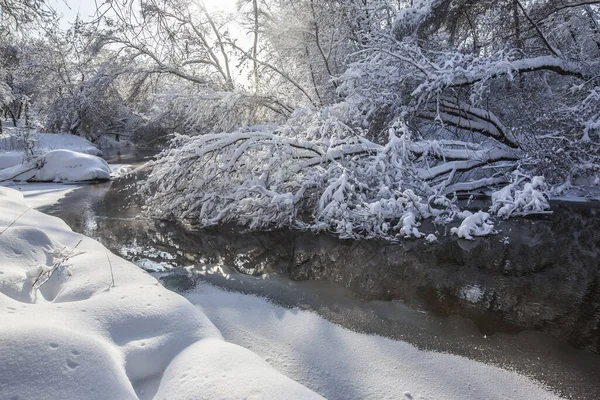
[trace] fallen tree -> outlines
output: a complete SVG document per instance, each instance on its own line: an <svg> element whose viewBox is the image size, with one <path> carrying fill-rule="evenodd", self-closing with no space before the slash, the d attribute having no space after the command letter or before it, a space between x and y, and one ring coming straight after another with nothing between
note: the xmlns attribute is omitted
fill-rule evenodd
<svg viewBox="0 0 600 400"><path fill-rule="evenodd" d="M331 116L324 118L317 112L312 112L314 128L310 136L298 134L294 123L306 124L306 116L298 117L286 125L271 125L243 128L230 133L210 134L193 137L179 135L173 140L171 148L163 152L152 165L152 172L139 188L147 200L147 211L156 216L183 219L198 227L232 222L254 229L268 229L285 226L318 231L329 231L342 237L357 238L377 237L395 240L401 237L424 237L418 229L421 220L430 218L439 223L448 222L461 215L456 203L456 191L480 189L509 181L506 171L511 169L518 156L508 151L457 141L433 141L415 140L405 124L399 123L389 129L387 142L383 145L368 140L347 125ZM491 175L454 184L457 174L475 172L483 167L498 169ZM321 129L339 133L335 136L317 138Z"/></svg>

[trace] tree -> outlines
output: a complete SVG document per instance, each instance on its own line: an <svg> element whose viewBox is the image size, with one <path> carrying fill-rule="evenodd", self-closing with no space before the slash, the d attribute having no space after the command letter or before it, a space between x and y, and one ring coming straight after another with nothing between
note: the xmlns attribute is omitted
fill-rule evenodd
<svg viewBox="0 0 600 400"><path fill-rule="evenodd" d="M37 27L43 27L51 25L54 12L43 0L31 0L26 2L11 0L0 0L0 113L10 117L15 128L22 114L29 106L29 93L23 91L23 87L15 87L21 77L15 75L14 71L18 64L19 52L15 42L26 37L36 22L38 23ZM0 119L0 134L2 131L2 124Z"/></svg>
<svg viewBox="0 0 600 400"><path fill-rule="evenodd" d="M554 183L581 172L581 166L592 163L599 152L591 147L584 152L578 150L596 128L598 109L588 103L597 91L599 60L597 51L594 6L571 2L550 1L537 3L528 8L516 0L497 2L480 1L475 2L441 0L420 2L414 7L399 11L392 30L372 33L371 45L363 50L362 55L341 78L343 92L357 107L353 109L355 121L369 127L370 135L385 140L385 127L400 115L424 137L442 137L505 146L516 150L520 158L535 163L539 171L554 175ZM559 159L551 156L559 148L564 149ZM560 19L561 29L553 28Z"/></svg>

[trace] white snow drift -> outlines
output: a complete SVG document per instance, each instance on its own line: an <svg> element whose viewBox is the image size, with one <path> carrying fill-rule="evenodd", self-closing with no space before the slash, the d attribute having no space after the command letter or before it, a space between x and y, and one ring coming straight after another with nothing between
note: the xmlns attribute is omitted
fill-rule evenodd
<svg viewBox="0 0 600 400"><path fill-rule="evenodd" d="M111 173L111 169L107 163L102 158L69 150L54 150L23 164L0 170L0 181L9 181L7 180L22 181L48 182L55 181L78 182L96 180L106 180L110 179Z"/></svg>
<svg viewBox="0 0 600 400"><path fill-rule="evenodd" d="M158 389L157 397L172 399L254 398L321 398L315 393L277 372L255 354L236 345L224 342L220 333L207 317L181 296L165 289L152 277L130 263L113 255L96 241L71 231L64 222L33 210L24 203L22 195L13 189L0 188L0 399L20 398L37 399L123 399L152 398Z"/></svg>
<svg viewBox="0 0 600 400"><path fill-rule="evenodd" d="M297 309L285 309L255 296L229 292L203 284L185 296L207 315L221 331L226 340L248 348L263 357L278 370L321 394L330 400L361 399L419 400L516 399L557 399L558 396L546 390L532 380L519 374L454 355L422 351L407 343L376 336L354 332L334 324L311 312Z"/></svg>

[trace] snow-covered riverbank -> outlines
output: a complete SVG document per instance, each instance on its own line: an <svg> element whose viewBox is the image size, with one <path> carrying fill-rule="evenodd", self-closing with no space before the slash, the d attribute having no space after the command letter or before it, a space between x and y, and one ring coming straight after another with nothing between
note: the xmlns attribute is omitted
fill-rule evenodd
<svg viewBox="0 0 600 400"><path fill-rule="evenodd" d="M15 150L20 146L25 146L19 142L18 137L0 134L0 182L20 181L37 182L73 182L109 180L113 172L105 160L99 157L103 154L95 145L83 138L68 134L50 134L36 133L31 136L32 145L31 154L26 158L23 149Z"/></svg>
<svg viewBox="0 0 600 400"><path fill-rule="evenodd" d="M0 343L0 398L122 399L155 397L174 399L265 397L274 398L310 398L319 396L275 370L254 353L224 341L220 333L205 315L180 296L163 288L155 279L128 262L110 253L96 241L73 232L64 222L31 209L18 191L0 187Z"/></svg>
<svg viewBox="0 0 600 400"><path fill-rule="evenodd" d="M284 309L259 298L228 292L209 286L201 286L187 295L188 300L163 288L155 279L128 262L110 253L96 241L73 232L60 220L32 210L19 192L0 187L0 313L0 398L19 396L26 398L236 398L252 396L259 398L306 398L317 396L302 384L329 398L556 398L536 383L520 375L455 356L420 351L408 344L348 331L306 311Z"/></svg>

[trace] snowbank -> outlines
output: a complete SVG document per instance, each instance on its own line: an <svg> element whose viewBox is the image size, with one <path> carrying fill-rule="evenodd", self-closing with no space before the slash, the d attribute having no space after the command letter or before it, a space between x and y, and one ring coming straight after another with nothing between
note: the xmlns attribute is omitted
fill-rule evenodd
<svg viewBox="0 0 600 400"><path fill-rule="evenodd" d="M256 354L239 346L216 339L205 339L192 345L178 355L165 372L159 389L155 399L184 399L188 400L205 399L219 399L228 398L233 399L256 398L281 399L291 399L320 398L299 383L275 373L269 364ZM248 393L248 387L256 388L254 392Z"/></svg>
<svg viewBox="0 0 600 400"><path fill-rule="evenodd" d="M102 158L95 156L76 152L69 150L54 150L23 164L0 170L0 181L6 181L10 180L19 181L27 181L46 182L57 181L76 182L96 180L106 180L110 179L111 173L111 169L107 163Z"/></svg>
<svg viewBox="0 0 600 400"><path fill-rule="evenodd" d="M84 186L86 184L70 184L66 185L61 183L44 183L14 182L7 182L3 183L0 183L0 186L6 186L18 190L23 194L26 204L33 209L37 209L55 204L69 193Z"/></svg>
<svg viewBox="0 0 600 400"><path fill-rule="evenodd" d="M351 331L334 324L311 312L277 306L264 299L249 295L225 291L209 285L202 284L185 296L207 315L221 331L226 340L248 348L261 356L281 372L332 400L339 399L434 399L438 400L473 399L558 399L557 395L546 390L534 381L519 374L454 355L422 351L407 343Z"/></svg>
<svg viewBox="0 0 600 400"><path fill-rule="evenodd" d="M96 241L75 233L61 220L35 211L26 205L21 194L13 189L0 187L0 333L0 399L19 398L54 399L123 399L152 398L158 387L160 398L183 399L260 397L295 398L320 398L316 394L274 370L256 355L236 345L224 343L220 333L207 317L181 296L165 289L152 277L132 264L112 254Z"/></svg>

